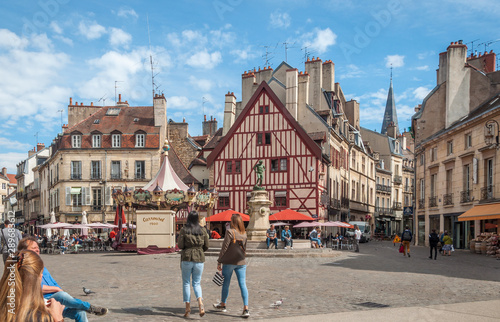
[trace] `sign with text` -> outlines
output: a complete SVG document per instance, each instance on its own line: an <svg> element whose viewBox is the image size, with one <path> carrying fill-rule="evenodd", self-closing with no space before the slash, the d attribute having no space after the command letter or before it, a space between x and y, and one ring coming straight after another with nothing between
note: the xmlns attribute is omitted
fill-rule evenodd
<svg viewBox="0 0 500 322"><path fill-rule="evenodd" d="M168 248L175 247L175 212L171 210L137 210L137 248L146 248L149 246L156 246L159 248Z"/></svg>

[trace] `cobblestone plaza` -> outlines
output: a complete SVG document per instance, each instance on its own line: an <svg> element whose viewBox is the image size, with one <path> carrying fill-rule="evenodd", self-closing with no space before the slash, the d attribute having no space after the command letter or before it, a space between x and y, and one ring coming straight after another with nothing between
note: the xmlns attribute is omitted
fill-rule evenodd
<svg viewBox="0 0 500 322"><path fill-rule="evenodd" d="M437 260L429 260L428 247L411 247L411 258L403 257L392 243L372 241L361 245L360 254L345 250L332 252L339 256L312 258L276 258L248 257L247 283L250 299L250 319L306 318L301 320L328 321L324 314L341 312L345 313L390 308L413 308L434 305L494 300L498 299L500 287L500 261L465 251L456 251L449 257L439 255ZM63 289L76 297L111 309L107 316L100 318L89 316L89 321L181 321L185 309L183 305L179 254L139 256L135 254L110 252L57 255L42 255L45 265ZM216 257L207 256L202 281L203 295L207 313L203 318L199 318L196 302L192 293L192 305L191 320L228 321L240 319L242 303L236 278L232 280L226 313L215 312L210 308L220 297L220 289L211 280L216 268ZM413 310L414 314L408 321L434 321L435 317L423 310ZM278 309L272 308L269 304L284 297L283 305ZM87 296L83 294L82 287L89 288L96 293Z"/></svg>

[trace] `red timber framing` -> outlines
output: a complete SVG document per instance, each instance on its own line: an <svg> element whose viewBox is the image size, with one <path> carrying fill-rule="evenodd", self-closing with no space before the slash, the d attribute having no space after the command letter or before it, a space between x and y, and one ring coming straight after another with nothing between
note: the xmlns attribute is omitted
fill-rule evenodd
<svg viewBox="0 0 500 322"><path fill-rule="evenodd" d="M273 203L271 210L278 210L289 208L310 215L316 215L320 218L325 217L324 210L320 205L320 196L325 187L324 175L319 175L327 166L323 163L321 147L317 145L298 123L281 102L266 82L262 82L227 134L207 158L207 164L213 176L212 185L216 186L218 191L225 196L229 195L229 208L244 213L247 208L247 196L257 181L253 168L259 160L263 160L266 168L263 185L270 195L272 202L278 197L282 203L284 197L286 197L286 205L278 207ZM227 161L240 161L242 171L227 173ZM215 212L228 208L221 208L217 204ZM270 135L270 141L266 141L266 134Z"/></svg>

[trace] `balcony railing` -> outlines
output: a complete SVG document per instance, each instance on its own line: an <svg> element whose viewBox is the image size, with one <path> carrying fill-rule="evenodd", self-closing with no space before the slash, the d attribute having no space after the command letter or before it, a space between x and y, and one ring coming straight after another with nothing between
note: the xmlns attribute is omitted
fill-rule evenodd
<svg viewBox="0 0 500 322"><path fill-rule="evenodd" d="M400 202L394 202L393 205L393 209L396 210L402 210L402 203Z"/></svg>
<svg viewBox="0 0 500 322"><path fill-rule="evenodd" d="M335 209L340 209L341 205L341 201L337 199L332 198L330 201L330 206Z"/></svg>
<svg viewBox="0 0 500 322"><path fill-rule="evenodd" d="M384 185L380 184L376 184L376 189L377 191L386 192L390 193L391 191L391 186Z"/></svg>
<svg viewBox="0 0 500 322"><path fill-rule="evenodd" d="M435 196L433 197L429 197L429 207L437 207L437 197Z"/></svg>
<svg viewBox="0 0 500 322"><path fill-rule="evenodd" d="M424 209L425 207L425 199L419 199L418 202L418 208L420 209Z"/></svg>
<svg viewBox="0 0 500 322"><path fill-rule="evenodd" d="M443 205L445 206L449 205L453 205L453 193L449 193L451 194L444 194L443 197Z"/></svg>
<svg viewBox="0 0 500 322"><path fill-rule="evenodd" d="M349 208L349 198L343 197L341 199L341 208Z"/></svg>
<svg viewBox="0 0 500 322"><path fill-rule="evenodd" d="M472 190L463 190L465 191L461 191L460 200L461 203L465 203L473 201L472 200Z"/></svg>
<svg viewBox="0 0 500 322"><path fill-rule="evenodd" d="M401 185L402 183L402 176L398 175L394 175L393 180L394 184Z"/></svg>
<svg viewBox="0 0 500 322"><path fill-rule="evenodd" d="M92 207L92 211L101 211L102 209L102 205L93 205Z"/></svg>
<svg viewBox="0 0 500 322"><path fill-rule="evenodd" d="M71 180L81 180L81 174L77 174L79 173L75 174L71 174Z"/></svg>
<svg viewBox="0 0 500 322"><path fill-rule="evenodd" d="M101 174L99 173L92 173L91 176L91 180L100 180L101 178Z"/></svg>
<svg viewBox="0 0 500 322"><path fill-rule="evenodd" d="M375 207L375 212L381 215L393 214L394 210L392 208L380 207Z"/></svg>
<svg viewBox="0 0 500 322"><path fill-rule="evenodd" d="M491 186L488 186L481 188L481 200L487 200L494 199L494 185L489 185Z"/></svg>

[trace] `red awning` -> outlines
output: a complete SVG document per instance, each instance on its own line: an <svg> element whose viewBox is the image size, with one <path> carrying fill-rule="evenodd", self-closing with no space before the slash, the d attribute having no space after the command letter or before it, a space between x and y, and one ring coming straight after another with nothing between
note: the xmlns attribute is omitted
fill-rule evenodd
<svg viewBox="0 0 500 322"><path fill-rule="evenodd" d="M314 221L314 219L313 218L309 216L290 209L287 209L282 211L275 214L269 216L269 220L272 221Z"/></svg>
<svg viewBox="0 0 500 322"><path fill-rule="evenodd" d="M236 213L241 215L243 221L249 221L249 216L245 214L232 210L227 210L208 217L206 219L207 222L228 222L231 220L231 216Z"/></svg>

